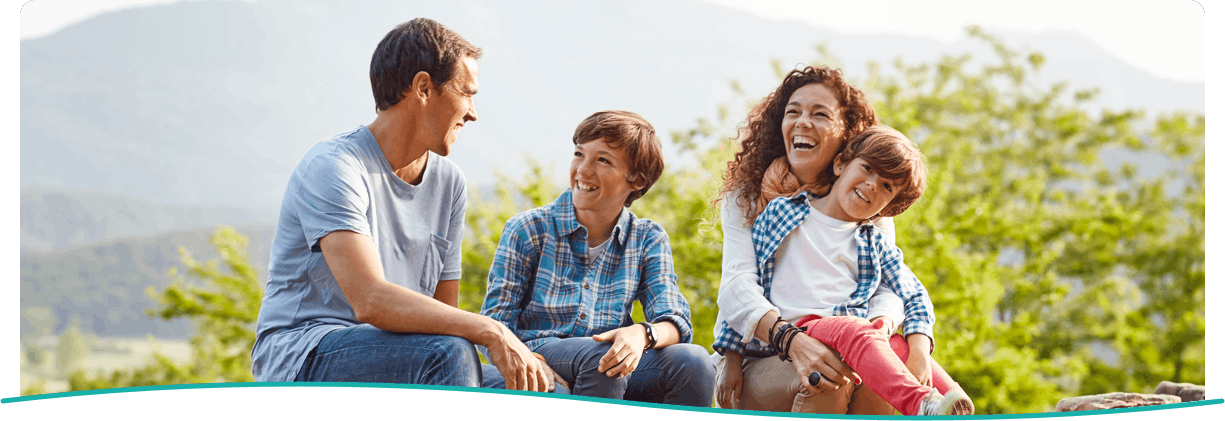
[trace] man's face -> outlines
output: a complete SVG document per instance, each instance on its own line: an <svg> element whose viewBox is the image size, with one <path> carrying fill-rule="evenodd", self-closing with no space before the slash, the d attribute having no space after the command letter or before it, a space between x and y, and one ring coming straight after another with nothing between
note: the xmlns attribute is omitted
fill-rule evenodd
<svg viewBox="0 0 1225 421"><path fill-rule="evenodd" d="M430 150L442 156L449 155L451 145L457 140L457 134L466 122L477 120L473 97L478 91L478 69L476 60L470 57L465 57L456 64L456 70L451 80L439 85L439 89L432 90L425 108L424 135Z"/></svg>

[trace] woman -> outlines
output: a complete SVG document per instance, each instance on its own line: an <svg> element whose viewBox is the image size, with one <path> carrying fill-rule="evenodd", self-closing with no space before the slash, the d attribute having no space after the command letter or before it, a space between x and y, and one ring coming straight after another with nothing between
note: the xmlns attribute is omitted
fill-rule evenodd
<svg viewBox="0 0 1225 421"><path fill-rule="evenodd" d="M793 70L778 88L752 110L740 135L742 149L730 163L720 194L724 247L715 348L722 356L716 390L719 406L755 410L892 415L894 409L869 389L853 381L855 375L832 349L804 334L792 339L787 354L791 362L773 357L779 353L767 343L780 314L826 303L804 303L802 295L770 294L760 283L750 231L754 220L771 198L790 196L805 190L821 195L828 191L834 176L830 164L849 139L877 123L876 115L862 92L846 83L838 70L822 67ZM870 320L882 319L884 333L892 333L902 318L902 302L893 291L880 287L869 302ZM891 243L894 239L892 218L882 218L876 222ZM810 384L809 374L817 371L821 375L816 384ZM778 272L780 280L788 273Z"/></svg>

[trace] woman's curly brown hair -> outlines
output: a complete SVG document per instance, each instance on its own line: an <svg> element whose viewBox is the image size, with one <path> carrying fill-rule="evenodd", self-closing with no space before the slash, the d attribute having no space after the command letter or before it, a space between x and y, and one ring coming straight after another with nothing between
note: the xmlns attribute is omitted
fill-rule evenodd
<svg viewBox="0 0 1225 421"><path fill-rule="evenodd" d="M747 123L739 128L738 138L742 149L735 154L734 160L728 162L728 170L715 203L730 192L738 192L734 202L744 208L749 225L761 211L755 204L761 193L761 182L766 170L774 160L786 154L781 128L785 105L795 91L808 84L819 83L831 90L839 102L844 123L843 147L846 139L850 139L877 123L877 116L862 91L850 85L843 79L841 70L822 66L816 67L808 66L801 70L792 70L777 89L754 107L747 118ZM835 177L830 164L819 176L818 181L826 184Z"/></svg>

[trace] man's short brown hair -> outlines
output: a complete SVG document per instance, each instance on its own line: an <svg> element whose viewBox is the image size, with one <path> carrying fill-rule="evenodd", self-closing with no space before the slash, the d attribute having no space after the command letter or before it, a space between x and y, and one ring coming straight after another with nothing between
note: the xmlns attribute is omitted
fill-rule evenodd
<svg viewBox="0 0 1225 421"><path fill-rule="evenodd" d="M403 99L402 95L418 72L424 71L429 74L435 88L450 81L463 58L468 57L479 59L482 53L481 49L474 46L458 34L435 21L425 18L417 18L399 25L386 34L373 53L370 68L370 78L377 111L385 110L397 104Z"/></svg>
<svg viewBox="0 0 1225 421"><path fill-rule="evenodd" d="M927 171L920 152L906 136L893 128L882 124L878 124L870 127L850 140L838 157L843 166L859 157L867 162L878 175L894 181L899 190L891 202L880 211L879 216L898 216L919 199L925 191Z"/></svg>
<svg viewBox="0 0 1225 421"><path fill-rule="evenodd" d="M629 183L641 182L643 187L632 192L623 204L627 207L645 194L661 175L664 167L660 142L652 125L635 112L613 110L597 112L583 120L574 131L573 144L578 145L599 139L604 139L608 146L616 149L625 148L629 166Z"/></svg>

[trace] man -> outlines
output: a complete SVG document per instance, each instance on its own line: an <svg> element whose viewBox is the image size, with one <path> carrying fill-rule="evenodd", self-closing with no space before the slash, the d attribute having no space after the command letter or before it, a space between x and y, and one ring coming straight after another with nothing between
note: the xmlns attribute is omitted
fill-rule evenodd
<svg viewBox="0 0 1225 421"><path fill-rule="evenodd" d="M477 63L482 51L435 21L420 18L397 26L380 42L372 57L370 76L378 114L372 123L322 140L308 151L292 173L285 193L272 250L269 279L257 325L257 339L252 352L252 371L258 381L345 381L480 386L481 368L473 343L488 347L490 360L512 389L542 391L552 388L540 363L504 325L490 318L457 309L466 191L462 171L446 157L462 125L477 119L473 99L478 87Z"/></svg>

